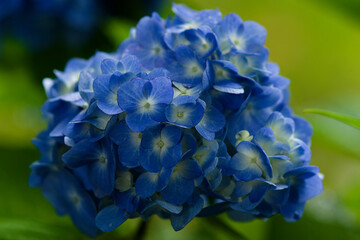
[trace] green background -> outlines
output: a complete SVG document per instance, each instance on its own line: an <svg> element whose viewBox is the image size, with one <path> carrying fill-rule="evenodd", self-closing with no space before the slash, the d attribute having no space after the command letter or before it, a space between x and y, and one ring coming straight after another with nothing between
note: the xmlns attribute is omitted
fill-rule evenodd
<svg viewBox="0 0 360 240"><path fill-rule="evenodd" d="M314 134L312 145L312 165L318 165L325 176L323 194L308 202L304 216L298 223L286 223L279 215L266 221L258 220L248 223L237 223L229 221L226 216L221 216L235 231L239 231L249 239L360 239L360 132L339 122L319 116L301 113L305 108L320 108L360 117L360 1L356 0L298 0L241 0L186 0L180 1L195 9L218 8L224 15L231 12L236 12L245 20L254 20L265 26L268 32L266 45L270 51L270 60L278 63L281 68L281 74L291 79L291 104L295 112L309 120L313 124ZM68 217L58 217L50 204L43 198L39 189L32 189L27 186L27 180L30 172L28 165L39 158L39 154L30 141L47 124L41 120L40 107L45 98L41 83L42 78L54 76L50 69L56 68L62 70L66 62L60 55L61 62L53 59L59 59L55 54L72 56L72 52L61 53L51 49L44 53L34 53L24 48L15 39L5 39L0 59L0 239L87 239L71 223ZM194 219L184 230L175 233L170 226L170 222L154 217L150 220L145 239L231 239L236 237L202 219ZM76 57L89 58L95 50L115 51L120 42L128 36L129 28L137 23L119 16L106 22L102 29L103 35L108 39L108 43L100 49L93 49L82 52L76 51ZM131 239L136 233L139 224L139 220L129 220L114 232L102 235L98 239ZM164 18L170 13L170 2L160 12Z"/></svg>

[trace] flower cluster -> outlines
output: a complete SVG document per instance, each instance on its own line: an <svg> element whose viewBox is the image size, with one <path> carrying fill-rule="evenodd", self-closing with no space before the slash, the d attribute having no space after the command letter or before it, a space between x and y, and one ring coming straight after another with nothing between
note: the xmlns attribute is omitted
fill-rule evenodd
<svg viewBox="0 0 360 240"><path fill-rule="evenodd" d="M48 98L42 110L49 122L48 129L40 134L34 142L42 153L41 159L31 165L30 185L41 187L43 194L54 206L59 215L68 214L79 229L90 236L96 236L100 232L112 231L129 218L141 217L145 220L154 214L170 219L174 230L180 230L195 217L206 217L226 212L233 220L246 221L256 218L267 218L279 213L288 221L296 221L302 216L306 201L322 192L322 182L318 167L309 166L311 153L309 148L312 129L308 122L293 114L288 104L288 79L279 76L279 67L274 63L268 62L268 50L264 47L266 32L262 26L252 21L243 22L237 14L229 14L223 18L218 10L194 11L183 5L173 4L175 16L164 20L157 14L142 18L116 52L111 54L99 52L88 60L73 59L68 62L64 72L55 71L56 79L45 79L44 84Z"/></svg>

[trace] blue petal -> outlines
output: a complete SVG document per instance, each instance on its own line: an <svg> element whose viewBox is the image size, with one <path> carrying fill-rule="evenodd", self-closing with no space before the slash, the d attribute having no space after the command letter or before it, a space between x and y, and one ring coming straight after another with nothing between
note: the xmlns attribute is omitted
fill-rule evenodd
<svg viewBox="0 0 360 240"><path fill-rule="evenodd" d="M181 131L178 127L172 126L166 126L162 129L161 134L161 140L162 138L165 143L166 141L166 145L171 146L178 145L181 139L182 135Z"/></svg>
<svg viewBox="0 0 360 240"><path fill-rule="evenodd" d="M183 208L180 204L180 206L168 203L168 202L161 200L157 200L153 202L152 202L145 207L142 211L141 214L145 219L146 220L150 217L155 214L161 215L164 210L166 213L170 213L177 214L181 212Z"/></svg>
<svg viewBox="0 0 360 240"><path fill-rule="evenodd" d="M214 133L221 130L225 125L226 120L222 113L215 108L215 107L212 106L206 110L204 115L201 121L196 126L197 131L206 139L210 141L214 140Z"/></svg>
<svg viewBox="0 0 360 240"><path fill-rule="evenodd" d="M102 74L111 74L117 71L117 61L113 59L104 59L101 63L101 70Z"/></svg>
<svg viewBox="0 0 360 240"><path fill-rule="evenodd" d="M168 104L172 101L173 97L173 90L170 78L166 77L156 77L150 81L152 85L152 89L151 93L149 97L154 99L157 103L163 103Z"/></svg>
<svg viewBox="0 0 360 240"><path fill-rule="evenodd" d="M163 128L161 125L156 125L146 129L143 135L143 139L141 144L142 148L141 160L140 161L143 167L149 171L153 172L157 172L161 169L161 165L167 168L173 167L181 158L182 149L181 146L181 132L178 128L171 126L167 126ZM161 142L162 145L157 145Z"/></svg>
<svg viewBox="0 0 360 240"><path fill-rule="evenodd" d="M191 48L196 52L198 56L202 58L206 58L209 57L216 48L217 47L217 43L216 38L214 34L209 27L203 27L199 29L193 29L187 30L184 32L185 36L190 43L190 48Z"/></svg>
<svg viewBox="0 0 360 240"><path fill-rule="evenodd" d="M204 108L200 102L198 101L195 102L193 98L189 96L183 95L185 96L180 96L174 99L173 103L167 107L165 111L165 115L168 121L173 124L182 127L186 128L190 128L197 125L201 120L204 114ZM182 100L186 99L186 101Z"/></svg>
<svg viewBox="0 0 360 240"><path fill-rule="evenodd" d="M137 25L136 36L136 40L142 47L146 48L150 48L154 46L155 44L159 44L159 46L162 42L162 38L165 30L163 25L160 22L153 19L149 17L145 17L141 19Z"/></svg>
<svg viewBox="0 0 360 240"><path fill-rule="evenodd" d="M146 150L142 150L140 160L141 166L145 169L150 172L154 172L155 173L160 171L162 167L160 156L160 152L156 152L152 149L144 149Z"/></svg>
<svg viewBox="0 0 360 240"><path fill-rule="evenodd" d="M213 171L217 164L218 160L216 157L216 153L217 149L212 148L208 146L201 146L203 147L199 147L195 154L194 153L193 159L197 161L203 172L204 176L205 176L211 172L212 171ZM217 142L215 141L214 141L215 143Z"/></svg>
<svg viewBox="0 0 360 240"><path fill-rule="evenodd" d="M166 168L170 168L175 166L181 159L182 154L182 149L181 144L178 144L174 146L169 148L167 147L162 149L160 154L161 160L162 165Z"/></svg>
<svg viewBox="0 0 360 240"><path fill-rule="evenodd" d="M241 18L236 14L232 13L225 16L218 25L216 29L218 34L222 36L239 35L243 32L243 23Z"/></svg>
<svg viewBox="0 0 360 240"><path fill-rule="evenodd" d="M266 123L266 126L270 127L273 131L275 136L278 141L287 142L290 137L294 134L295 125L294 121L290 118L285 118L282 114L278 112L274 112L274 113L270 115Z"/></svg>
<svg viewBox="0 0 360 240"><path fill-rule="evenodd" d="M216 32L219 39L220 45L221 51L222 49L223 54L230 52L232 48L235 48L240 47L244 45L244 41L242 40L241 35L243 33L244 27L243 23L240 17L236 14L228 14L219 22L215 29L215 33Z"/></svg>
<svg viewBox="0 0 360 240"><path fill-rule="evenodd" d="M171 204L180 205L184 204L190 197L192 195L194 188L194 180L185 179L179 174L175 173L173 173L166 188L165 189L161 191L161 193L164 199Z"/></svg>
<svg viewBox="0 0 360 240"><path fill-rule="evenodd" d="M131 188L127 191L123 192L115 192L115 201L117 206L124 209L127 213L131 214L135 212L138 209L140 197L136 194L135 188Z"/></svg>
<svg viewBox="0 0 360 240"><path fill-rule="evenodd" d="M195 11L182 4L177 4L173 3L172 6L172 10L176 15L178 17L182 20L186 22L192 22L196 24L196 23L200 25L207 25L211 27L213 27L217 22L221 20L221 12L218 10L209 10Z"/></svg>
<svg viewBox="0 0 360 240"><path fill-rule="evenodd" d="M220 91L228 93L236 94L240 94L244 93L243 86L248 85L254 85L254 81L250 78L241 76L238 73L237 67L229 61L219 60L212 60L211 63L211 67L213 67L209 70L214 72L210 75L214 78L210 80L214 83L214 88Z"/></svg>
<svg viewBox="0 0 360 240"><path fill-rule="evenodd" d="M301 166L308 165L310 162L311 155L311 151L308 145L307 145L302 141L299 139L294 138L289 141L290 143L291 150L289 151L288 158L289 156L291 162L293 163L295 167L299 167Z"/></svg>
<svg viewBox="0 0 360 240"><path fill-rule="evenodd" d="M290 193L289 200L293 202L304 202L318 195L323 191L323 187L322 180L318 174L317 175L318 167L303 167L292 170L285 174L284 177L291 177Z"/></svg>
<svg viewBox="0 0 360 240"><path fill-rule="evenodd" d="M146 173L141 174L136 181L135 187L138 195L143 198L146 198L151 196L156 192L158 179L158 174L156 173L144 172Z"/></svg>
<svg viewBox="0 0 360 240"><path fill-rule="evenodd" d="M105 232L109 232L114 230L128 219L128 215L126 214L124 210L115 205L111 205L101 210L96 217L96 225L101 231Z"/></svg>
<svg viewBox="0 0 360 240"><path fill-rule="evenodd" d="M271 86L269 87L262 87L262 92L253 96L252 103L254 108L264 108L273 106L277 104L278 102L282 100L282 91L279 89Z"/></svg>
<svg viewBox="0 0 360 240"><path fill-rule="evenodd" d="M193 135L185 133L182 139L182 151L183 155L182 158L185 159L190 157L196 152L197 148L197 143L195 138Z"/></svg>
<svg viewBox="0 0 360 240"><path fill-rule="evenodd" d="M143 94L142 90L144 85L147 81L148 80L140 79L134 79L121 85L117 93L118 95L118 103L122 110L123 110L128 113L134 112L138 109L138 105L139 103L143 98Z"/></svg>
<svg viewBox="0 0 360 240"><path fill-rule="evenodd" d="M217 168L216 167L213 171L206 175L206 180L209 185L209 186L211 190L215 190L220 184L222 180L222 172Z"/></svg>
<svg viewBox="0 0 360 240"><path fill-rule="evenodd" d="M173 51L177 50L176 49L180 44L187 45L189 44L189 42L186 38L184 32L178 33L179 32L168 31L165 33L164 40L165 42L168 47Z"/></svg>
<svg viewBox="0 0 360 240"><path fill-rule="evenodd" d="M82 231L86 234L92 237L96 236L98 232L96 228L95 223L96 207L92 199L88 193L82 187L73 175L68 171L63 169L47 176L42 187L42 191L44 195L54 206L57 211L61 214L68 213L76 226Z"/></svg>
<svg viewBox="0 0 360 240"><path fill-rule="evenodd" d="M276 156L281 154L282 153L287 152L290 150L288 145L277 141L275 136L271 128L267 127L265 127L260 129L256 132L255 139L256 143L260 145L264 150L268 156Z"/></svg>
<svg viewBox="0 0 360 240"><path fill-rule="evenodd" d="M62 159L63 161L68 167L73 168L79 167L83 165L88 164L99 159L102 153L100 146L98 143L96 143L90 142L86 140L78 143L68 151L67 152L63 154Z"/></svg>
<svg viewBox="0 0 360 240"><path fill-rule="evenodd" d="M160 171L159 176L159 178L157 183L157 187L156 191L161 191L166 187L168 183L170 178L173 171L173 168L167 168L169 169L164 168Z"/></svg>
<svg viewBox="0 0 360 240"><path fill-rule="evenodd" d="M309 145L313 130L311 124L304 119L300 117L296 116L294 116L293 119L295 123L295 131L294 135L295 137L300 139L308 145Z"/></svg>
<svg viewBox="0 0 360 240"><path fill-rule="evenodd" d="M74 119L70 122L73 123L77 123L86 122L90 123L95 127L101 130L105 130L111 118L112 117L106 114L97 107L96 101L91 103L90 104L84 115L85 115L83 118L78 120Z"/></svg>
<svg viewBox="0 0 360 240"><path fill-rule="evenodd" d="M258 51L260 47L264 45L266 38L267 33L264 27L257 23L253 21L247 21L245 22L244 23L244 29L243 36L246 42L246 48L242 50L244 50L247 52L253 52Z"/></svg>
<svg viewBox="0 0 360 240"><path fill-rule="evenodd" d="M184 228L197 214L201 211L204 204L204 201L202 197L198 196L197 197L194 203L195 204L187 204L185 205L183 210L178 214L174 214L171 219L171 224L175 231L178 231Z"/></svg>
<svg viewBox="0 0 360 240"><path fill-rule="evenodd" d="M160 124L155 124L146 129L142 137L141 146L144 149L153 149L154 141L156 139L161 137L161 131L163 128L164 127Z"/></svg>
<svg viewBox="0 0 360 240"><path fill-rule="evenodd" d="M87 71L82 71L79 78L78 86L81 97L87 102L89 103L93 97L94 96L93 87L93 82L95 78L94 74Z"/></svg>
<svg viewBox="0 0 360 240"><path fill-rule="evenodd" d="M170 72L163 68L156 68L156 69L152 71L148 74L148 78L151 80L152 80L158 77L163 77L170 78Z"/></svg>
<svg viewBox="0 0 360 240"><path fill-rule="evenodd" d="M281 206L281 210L280 211L286 221L290 222L294 222L299 220L302 216L304 211L305 206L305 202L298 203L296 202L289 202Z"/></svg>
<svg viewBox="0 0 360 240"><path fill-rule="evenodd" d="M137 58L137 57L130 55L125 55L121 60L122 65L118 66L119 71L124 73L129 72L133 73L134 74L138 74L141 70L141 66L139 61Z"/></svg>
<svg viewBox="0 0 360 240"><path fill-rule="evenodd" d="M181 212L182 208L182 206L173 205L169 203L165 202L167 201L156 200L156 203L163 208L172 213L177 214Z"/></svg>
<svg viewBox="0 0 360 240"><path fill-rule="evenodd" d="M188 160L184 160L177 164L174 170L176 173L177 174L186 179L194 179L201 176L202 175L202 171L201 168L197 162L193 160L187 159Z"/></svg>
<svg viewBox="0 0 360 240"><path fill-rule="evenodd" d="M192 49L181 44L176 48L176 56L178 63L174 65L169 66L171 74L171 79L176 82L182 83L191 86L195 86L201 83L205 67L205 63L196 56Z"/></svg>
<svg viewBox="0 0 360 240"><path fill-rule="evenodd" d="M108 154L106 162L95 161L89 164L89 172L90 180L93 190L95 194L98 198L101 198L107 195L110 195L113 190L114 186L115 178L115 160L113 155L112 152L110 156Z"/></svg>
<svg viewBox="0 0 360 240"><path fill-rule="evenodd" d="M129 129L124 120L114 126L111 130L109 135L112 141L118 145L118 151L119 161L125 166L130 168L135 167L139 165L140 149L141 139L143 134L139 132L134 132Z"/></svg>
<svg viewBox="0 0 360 240"><path fill-rule="evenodd" d="M146 127L154 123L157 123L146 113L137 112L134 112L127 114L125 119L130 129L136 132L140 132L144 131Z"/></svg>
<svg viewBox="0 0 360 240"><path fill-rule="evenodd" d="M230 162L231 167L238 171L235 176L240 180L247 181L263 176L271 178L272 176L272 170L269 159L260 147L250 142L246 141L241 141L237 147L237 152L232 158Z"/></svg>

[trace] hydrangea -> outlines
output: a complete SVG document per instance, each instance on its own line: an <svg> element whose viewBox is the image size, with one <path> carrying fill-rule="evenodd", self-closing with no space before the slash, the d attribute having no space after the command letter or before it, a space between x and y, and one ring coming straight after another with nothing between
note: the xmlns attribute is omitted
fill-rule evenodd
<svg viewBox="0 0 360 240"><path fill-rule="evenodd" d="M288 88L289 80L279 75L279 67L274 63L268 62L268 50L264 47L266 30L256 22L248 21L243 22L237 14L229 14L223 18L218 10L194 11L183 5L173 4L175 16L165 20L155 13L150 17L142 18L116 52L111 54L98 52L89 60L71 59L63 72L55 71L56 79L44 79L44 85L48 98L42 109L45 117L49 122L47 130L41 132L34 142L41 152L41 159L31 165L30 186L41 188L44 195L53 205L58 215L69 215L77 227L87 235L94 236L102 232L112 231L128 219L141 217L145 221L153 214L169 219L175 231L182 229L195 217L213 216L225 212L235 221L246 221L256 218L268 218L279 213L288 221L296 221L302 216L306 201L322 192L322 180L318 167L310 166L310 140L313 130L307 121L294 115L288 103Z"/></svg>

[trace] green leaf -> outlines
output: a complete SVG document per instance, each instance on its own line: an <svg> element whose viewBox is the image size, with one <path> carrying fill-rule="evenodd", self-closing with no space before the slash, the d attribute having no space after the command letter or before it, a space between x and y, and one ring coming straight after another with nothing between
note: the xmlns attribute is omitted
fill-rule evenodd
<svg viewBox="0 0 360 240"><path fill-rule="evenodd" d="M337 113L319 109L305 109L304 112L307 113L312 113L321 115L337 120L349 125L360 130L360 119L345 115Z"/></svg>

